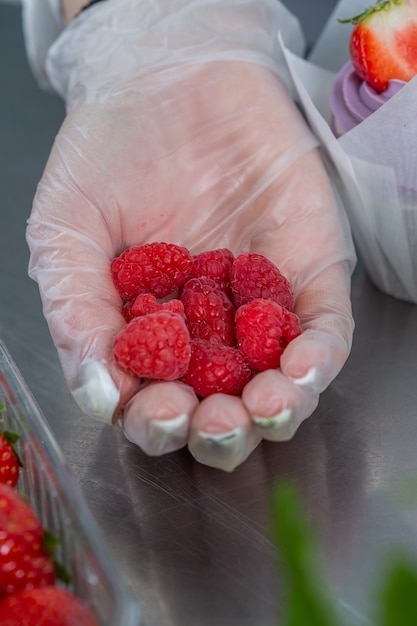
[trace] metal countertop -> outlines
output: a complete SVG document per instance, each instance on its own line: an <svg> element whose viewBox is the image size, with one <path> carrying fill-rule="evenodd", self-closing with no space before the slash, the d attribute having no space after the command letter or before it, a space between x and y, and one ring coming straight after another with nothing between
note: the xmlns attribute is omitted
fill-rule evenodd
<svg viewBox="0 0 417 626"><path fill-rule="evenodd" d="M271 486L278 477L290 477L298 483L305 499L309 518L318 533L326 575L341 606L354 625L369 624L380 567L390 546L397 543L416 554L417 550L417 507L398 503L400 490L417 471L417 307L381 294L369 281L359 265L355 272L352 292L356 329L351 357L342 372L322 396L318 409L301 427L292 441L282 444L262 443L243 466L229 476L196 463L185 450L159 458L149 458L124 438L119 429L83 417L67 390L42 312L37 287L27 276L28 251L23 235L34 191L63 115L63 104L53 96L40 92L28 70L20 32L19 7L0 3L0 294L0 333L51 427L121 569L142 603L146 626L275 626L279 605L279 583L274 575L271 543L268 538L268 509Z"/></svg>

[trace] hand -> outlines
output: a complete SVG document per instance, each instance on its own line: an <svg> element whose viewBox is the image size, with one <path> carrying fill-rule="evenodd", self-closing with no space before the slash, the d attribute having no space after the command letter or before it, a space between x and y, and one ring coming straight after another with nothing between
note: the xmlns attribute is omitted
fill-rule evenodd
<svg viewBox="0 0 417 626"><path fill-rule="evenodd" d="M131 23L125 13L116 15L109 2L86 11L64 35L65 51L55 51L55 66L50 71L65 92L69 111L55 142L35 198L27 233L31 253L30 274L38 281L45 313L70 389L84 412L115 421L121 418L126 436L150 454L161 454L187 445L198 461L230 471L248 456L263 437L279 441L292 437L302 420L312 414L320 395L341 369L349 353L353 329L349 293L351 261L354 257L348 228L336 202L314 139L292 101L280 76L264 64L245 60L212 58L160 67L146 65L147 47L143 55L124 45ZM180 383L154 383L147 386L121 370L112 359L113 338L124 324L119 297L111 281L109 262L126 247L151 241L171 241L187 247L193 252L228 246L233 252L254 251L269 257L289 278L296 294L296 308L305 332L290 344L282 357L280 369L261 373L246 386L240 398L215 394L200 402L191 389ZM176 15L174 57L193 32L184 16ZM113 34L92 57L97 20L102 20ZM165 41L163 18L146 34L147 42ZM200 19L214 18L207 6ZM262 16L254 15L254 30Z"/></svg>

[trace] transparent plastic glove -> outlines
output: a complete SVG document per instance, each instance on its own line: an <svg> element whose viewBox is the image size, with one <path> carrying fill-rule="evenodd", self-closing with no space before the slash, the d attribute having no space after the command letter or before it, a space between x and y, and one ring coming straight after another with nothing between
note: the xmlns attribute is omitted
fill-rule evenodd
<svg viewBox="0 0 417 626"><path fill-rule="evenodd" d="M350 274L354 257L348 226L335 200L314 139L290 98L279 62L277 32L298 32L294 21L276 0L169 2L114 0L100 3L80 15L55 43L48 57L48 78L66 99L69 112L56 139L37 192L26 232L30 250L30 274L39 284L45 314L70 388L83 411L110 421L120 418L126 436L149 454L162 454L187 445L200 462L230 471L243 461L264 437L275 440L289 439L316 407L319 395L339 372L349 353L353 329L349 294ZM239 398L216 394L200 402L191 389L179 382L144 384L117 367L112 356L114 337L124 324L119 298L109 272L110 261L126 247L152 241L171 241L188 247L193 253L226 246L236 254L252 250L270 257L289 278L296 293L296 310L306 331L285 350L280 370L262 373L249 383Z"/></svg>

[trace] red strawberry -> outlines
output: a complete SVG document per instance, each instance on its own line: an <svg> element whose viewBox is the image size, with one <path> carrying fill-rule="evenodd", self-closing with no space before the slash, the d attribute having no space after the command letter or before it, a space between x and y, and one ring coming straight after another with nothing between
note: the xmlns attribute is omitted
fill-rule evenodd
<svg viewBox="0 0 417 626"><path fill-rule="evenodd" d="M15 487L19 478L19 472L20 460L14 448L14 445L19 438L15 433L5 431L0 434L0 482Z"/></svg>
<svg viewBox="0 0 417 626"><path fill-rule="evenodd" d="M193 265L193 258L187 249L172 243L154 242L138 246L134 246L125 250L122 254L113 260L111 266L111 271L114 283L121 296L125 300L131 300L141 293L151 293L157 298L164 298L183 285L189 275Z"/></svg>
<svg viewBox="0 0 417 626"><path fill-rule="evenodd" d="M353 66L360 77L378 92L386 90L391 79L403 80L407 82L417 74L417 0L380 0L374 5L355 17L339 21L343 23L351 23L355 25L350 40L350 54Z"/></svg>
<svg viewBox="0 0 417 626"><path fill-rule="evenodd" d="M238 395L249 380L252 373L247 365L243 356L237 349L226 345L216 344L200 339L191 340L191 356L188 370L182 381L193 387L197 395L205 397L215 393L223 393L233 395Z"/></svg>
<svg viewBox="0 0 417 626"><path fill-rule="evenodd" d="M293 313L288 311L275 302L268 300L256 299L240 307L236 313L236 332L239 348L245 357L248 364L252 369L260 371L279 367L281 356L288 343L301 334L302 330L299 318Z"/></svg>
<svg viewBox="0 0 417 626"><path fill-rule="evenodd" d="M184 318L179 314L164 310L134 318L116 336L114 344L114 358L120 366L140 377L162 380L174 380L181 377L187 369L191 351L190 344L190 336Z"/></svg>
<svg viewBox="0 0 417 626"><path fill-rule="evenodd" d="M52 559L46 552L44 546L44 531L38 518L28 503L9 485L0 484L0 596L13 593L20 589L28 589L53 584L55 580L55 567Z"/></svg>
<svg viewBox="0 0 417 626"><path fill-rule="evenodd" d="M42 588L20 591L0 601L0 625L5 626L98 626L98 622L88 607L77 598L64 589L56 586L48 586Z"/></svg>

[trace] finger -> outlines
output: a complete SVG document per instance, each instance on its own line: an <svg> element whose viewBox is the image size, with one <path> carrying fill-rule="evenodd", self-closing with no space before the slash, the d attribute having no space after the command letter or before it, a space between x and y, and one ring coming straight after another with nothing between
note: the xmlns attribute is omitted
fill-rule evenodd
<svg viewBox="0 0 417 626"><path fill-rule="evenodd" d="M282 373L298 383L319 393L324 390L337 375L347 360L351 348L354 325L351 309L350 292L350 278L344 263L338 263L323 271L306 285L297 297L295 311L300 318L304 332L288 345L281 358L280 366Z"/></svg>
<svg viewBox="0 0 417 626"><path fill-rule="evenodd" d="M189 450L198 461L206 465L231 472L246 459L261 441L261 437L256 431L247 411L239 398L223 394L213 394L202 401L195 411L191 423L189 443Z"/></svg>
<svg viewBox="0 0 417 626"><path fill-rule="evenodd" d="M44 314L57 350L66 380L73 395L83 412L110 422L114 414L131 396L141 383L138 379L122 370L115 362L113 356L113 342L117 334L125 324L121 311L121 302L109 278L109 259L88 245L82 246L76 236L69 235L66 242L60 241L55 248L50 242L44 250L38 249L36 276L40 289ZM49 252L57 253L50 267L44 267ZM67 257L68 247L72 249L73 259Z"/></svg>
<svg viewBox="0 0 417 626"><path fill-rule="evenodd" d="M70 186L63 165L45 175L39 187L27 229L27 239L30 250L29 275L38 282L45 317L58 353L69 388L84 413L110 421L121 406L127 402L140 385L140 381L117 366L113 358L113 340L125 323L122 313L122 302L113 285L110 270L110 262L114 255L113 240L100 211L76 186Z"/></svg>
<svg viewBox="0 0 417 626"><path fill-rule="evenodd" d="M341 370L349 354L347 344L342 341L338 335L323 331L307 330L289 345L282 356L280 369L283 374L300 386L308 388L317 393L324 391Z"/></svg>
<svg viewBox="0 0 417 626"><path fill-rule="evenodd" d="M275 441L283 441L289 439L294 435L302 421L311 415L318 403L320 394L337 375L348 357L351 345L353 329L349 292L349 276L343 263L338 263L324 270L304 288L297 298L295 310L302 322L303 333L289 344L282 355L279 370L271 370L257 375L244 389L242 399L263 438Z"/></svg>
<svg viewBox="0 0 417 626"><path fill-rule="evenodd" d="M265 439L273 441L286 441L292 438L303 420L310 416L318 404L319 394L313 390L299 385L285 376L278 370L268 370L259 374L248 383L242 393L242 400L252 418L256 430L259 436Z"/></svg>
<svg viewBox="0 0 417 626"><path fill-rule="evenodd" d="M126 406L122 423L123 430L128 439L139 446L144 452L150 455L159 456L179 449L185 446L188 440L190 418L198 405L198 398L189 386L174 382L158 382L147 385L136 394Z"/></svg>
<svg viewBox="0 0 417 626"><path fill-rule="evenodd" d="M342 212L333 193L329 180L318 153L314 150L301 157L289 170L280 187L274 190L279 194L279 200L263 227L252 239L252 250L268 257L281 269L291 282L295 295L295 312L300 318L304 333L288 346L281 358L281 369L284 374L302 384L311 386L317 392L323 391L338 373L349 355L354 327L350 299L350 275L354 260L354 252L348 227Z"/></svg>

